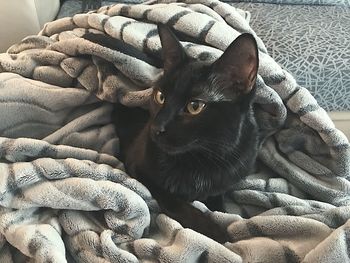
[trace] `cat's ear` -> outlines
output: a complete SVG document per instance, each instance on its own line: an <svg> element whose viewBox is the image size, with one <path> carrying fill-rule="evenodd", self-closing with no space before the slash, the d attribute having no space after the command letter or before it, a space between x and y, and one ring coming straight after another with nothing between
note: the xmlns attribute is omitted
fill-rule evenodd
<svg viewBox="0 0 350 263"><path fill-rule="evenodd" d="M229 46L220 58L214 63L213 68L214 73L223 81L225 85L233 88L237 91L241 93L246 94L250 92L254 86L257 76L259 62L258 55L258 51L257 44L255 38L251 34L245 33L236 38Z"/></svg>
<svg viewBox="0 0 350 263"><path fill-rule="evenodd" d="M172 71L185 61L187 56L181 44L175 35L169 28L169 27L163 24L158 24L158 32L159 34L162 47L163 62L163 66L165 73L171 72Z"/></svg>

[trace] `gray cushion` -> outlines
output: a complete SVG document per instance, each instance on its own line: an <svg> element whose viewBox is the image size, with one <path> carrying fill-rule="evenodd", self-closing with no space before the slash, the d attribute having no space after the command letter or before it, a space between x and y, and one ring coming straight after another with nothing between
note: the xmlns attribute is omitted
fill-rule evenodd
<svg viewBox="0 0 350 263"><path fill-rule="evenodd" d="M251 12L251 26L262 39L272 57L286 69L295 76L299 84L310 90L313 95L322 107L329 111L339 111L350 110L350 8L339 6L282 5L263 4L235 3L234 6L247 10Z"/></svg>

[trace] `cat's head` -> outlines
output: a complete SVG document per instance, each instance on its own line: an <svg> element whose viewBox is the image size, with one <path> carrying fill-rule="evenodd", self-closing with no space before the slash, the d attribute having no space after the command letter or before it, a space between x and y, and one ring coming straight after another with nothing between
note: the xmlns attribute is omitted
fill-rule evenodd
<svg viewBox="0 0 350 263"><path fill-rule="evenodd" d="M234 143L242 129L242 122L246 121L247 115L251 114L251 105L254 94L258 68L258 51L256 42L253 36L249 34L243 34L234 40L218 60L211 64L207 64L191 60L172 31L166 25L159 25L158 29L162 47L164 71L164 75L155 86L151 103L151 117L150 134L153 141L165 152L169 154L178 154L193 150L199 150L204 147L229 143Z"/></svg>

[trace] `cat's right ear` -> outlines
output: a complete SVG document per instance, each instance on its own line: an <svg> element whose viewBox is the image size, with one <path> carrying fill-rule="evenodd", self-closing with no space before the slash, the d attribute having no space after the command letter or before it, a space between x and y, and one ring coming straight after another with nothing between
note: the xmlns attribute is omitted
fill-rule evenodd
<svg viewBox="0 0 350 263"><path fill-rule="evenodd" d="M236 91L240 93L246 94L250 92L253 88L255 84L257 77L259 63L258 50L257 44L255 38L251 34L245 33L236 38L229 46L225 51L221 57L214 63L214 71L220 78L222 82L226 84L225 86L232 87Z"/></svg>
<svg viewBox="0 0 350 263"><path fill-rule="evenodd" d="M163 24L158 24L158 32L159 34L162 47L163 63L164 73L168 73L172 71L185 61L187 56L180 42L175 35L170 29L169 27Z"/></svg>

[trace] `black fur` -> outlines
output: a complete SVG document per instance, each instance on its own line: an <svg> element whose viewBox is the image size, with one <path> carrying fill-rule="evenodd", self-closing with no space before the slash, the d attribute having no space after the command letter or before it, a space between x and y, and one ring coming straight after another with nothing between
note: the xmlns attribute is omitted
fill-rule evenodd
<svg viewBox="0 0 350 263"><path fill-rule="evenodd" d="M221 242L227 241L226 232L209 220L206 215L191 206L188 202L198 200L205 201L210 209L223 210L222 195L235 183L250 172L255 162L259 144L259 136L252 105L255 92L255 84L258 66L258 53L255 40L250 34L244 34L234 41L217 61L210 65L190 60L175 36L167 27L160 25L158 29L162 44L164 60L164 75L159 82L155 84L154 93L150 101L149 111L138 108L128 108L119 104L116 105L114 115L117 132L120 139L120 157L124 162L128 173L146 185L160 204L164 212L178 220L186 227L190 227ZM186 111L186 105L192 100L199 100L205 103L205 108L198 115L192 115ZM154 98L159 90L165 98L163 106L156 102Z"/></svg>

